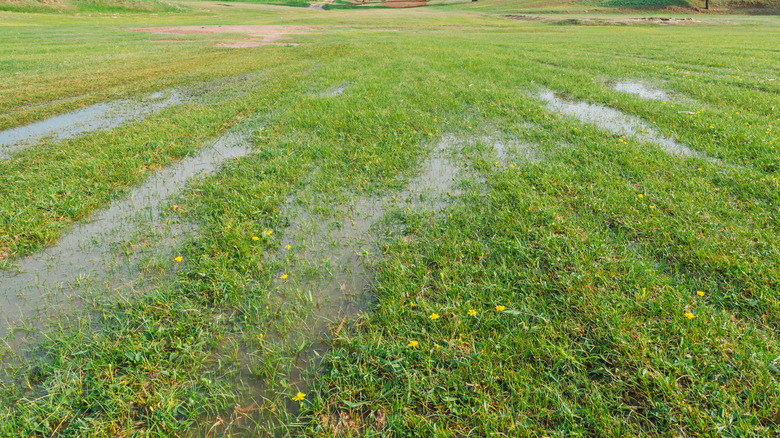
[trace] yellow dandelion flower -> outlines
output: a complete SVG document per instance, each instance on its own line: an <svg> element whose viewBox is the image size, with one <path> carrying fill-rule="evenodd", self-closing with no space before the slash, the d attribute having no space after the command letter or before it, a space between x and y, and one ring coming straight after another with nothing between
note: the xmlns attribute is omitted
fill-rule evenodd
<svg viewBox="0 0 780 438"><path fill-rule="evenodd" d="M477 314L476 310L472 309L471 308L468 312L468 315L471 316L475 316Z"/></svg>
<svg viewBox="0 0 780 438"><path fill-rule="evenodd" d="M301 392L299 392L291 399L294 401L301 401L305 399L305 394Z"/></svg>
<svg viewBox="0 0 780 438"><path fill-rule="evenodd" d="M439 317L441 316L436 313L432 313L429 317L431 318L429 319L435 320L441 318Z"/></svg>
<svg viewBox="0 0 780 438"><path fill-rule="evenodd" d="M260 239L260 238L256 236L252 236L252 240L255 241L261 240Z"/></svg>
<svg viewBox="0 0 780 438"><path fill-rule="evenodd" d="M651 209L655 209L655 205L651 205L650 207Z"/></svg>
<svg viewBox="0 0 780 438"><path fill-rule="evenodd" d="M498 311L503 311L507 308L506 307L502 305L498 305L494 308Z"/></svg>
<svg viewBox="0 0 780 438"><path fill-rule="evenodd" d="M174 260L178 263L182 261L183 260L182 256L176 256Z"/></svg>
<svg viewBox="0 0 780 438"><path fill-rule="evenodd" d="M285 248L287 250L291 249L291 246L290 245L286 245Z"/></svg>
<svg viewBox="0 0 780 438"><path fill-rule="evenodd" d="M643 194L638 194L638 196L637 194L638 198L642 199L643 198Z"/></svg>
<svg viewBox="0 0 780 438"><path fill-rule="evenodd" d="M266 235L270 236L273 232L272 230L268 230L266 233Z"/></svg>
<svg viewBox="0 0 780 438"><path fill-rule="evenodd" d="M684 316L688 319L692 319L696 316L692 313L687 311L684 314Z"/></svg>
<svg viewBox="0 0 780 438"><path fill-rule="evenodd" d="M417 342L419 341L413 340L407 344L407 346L412 347L418 347L419 343Z"/></svg>
<svg viewBox="0 0 780 438"><path fill-rule="evenodd" d="M704 292L702 291L698 291L696 292L698 296L702 297L704 296Z"/></svg>
<svg viewBox="0 0 780 438"><path fill-rule="evenodd" d="M228 226L227 224L226 229L228 229L228 230L232 228L229 224Z"/></svg>
<svg viewBox="0 0 780 438"><path fill-rule="evenodd" d="M286 274L284 274L280 276L280 279L287 279L288 277L288 275Z"/></svg>

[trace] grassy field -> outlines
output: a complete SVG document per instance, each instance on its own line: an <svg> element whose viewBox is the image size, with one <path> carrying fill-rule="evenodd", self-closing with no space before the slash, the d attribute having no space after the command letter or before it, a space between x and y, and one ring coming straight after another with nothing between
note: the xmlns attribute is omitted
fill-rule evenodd
<svg viewBox="0 0 780 438"><path fill-rule="evenodd" d="M776 16L660 14L670 22L636 19L660 16L657 12L543 14L541 21L525 15L529 3L483 0L402 10L379 8L317 10L276 5L194 2L149 11L65 10L61 13L0 12L0 130L17 127L100 102L143 97L160 90L186 90L183 101L135 122L62 140L42 139L0 160L0 312L5 330L0 347L0 436L445 436L762 437L780 434L780 298L778 207L780 203L780 110ZM139 231L110 242L97 235L91 243L110 254L106 276L76 274L58 284L34 284L45 299L1 287L31 257L68 239L76 223L85 223L158 172L197 155L217 137L246 135L251 152L190 180L183 190L161 201L159 216L188 226L172 239L150 226L149 213L133 216ZM272 28L284 38L272 42L233 27L230 33L148 33L133 28L206 25L305 26ZM579 119L567 109L633 116L635 133ZM615 89L622 82L663 92L657 101ZM38 307L20 320L7 321L9 305L18 301ZM682 157L649 140L662 138L691 150ZM543 97L549 90L572 106L556 107ZM52 305L62 295L68 305Z"/></svg>

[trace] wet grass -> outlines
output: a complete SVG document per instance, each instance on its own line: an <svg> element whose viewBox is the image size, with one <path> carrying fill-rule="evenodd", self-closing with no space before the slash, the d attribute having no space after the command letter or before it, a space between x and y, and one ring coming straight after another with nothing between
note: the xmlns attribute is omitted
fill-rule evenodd
<svg viewBox="0 0 780 438"><path fill-rule="evenodd" d="M141 286L119 299L97 284L74 288L84 310L50 321L39 338L20 349L6 336L0 399L0 435L7 436L283 436L446 436L503 434L517 436L701 436L767 436L778 432L778 223L778 83L768 25L759 19L746 26L592 27L519 22L466 12L416 11L313 11L232 3L230 8L144 18L147 25L246 22L248 14L267 13L264 23L343 25L298 38L302 46L217 50L207 38L143 55L149 35L123 34L96 17L90 29L71 28L88 40L93 63L109 52L96 35L117 36L141 77L128 73L103 78L121 60L110 58L94 75L103 86L123 88L134 95L223 74L263 71L247 92L178 106L114 130L31 146L0 162L0 251L11 260L57 240L72 222L86 218L161 167L197 152L207 140L242 122L252 124L254 152L194 181L165 212L197 225L197 232L174 242L169 254L149 261L139 272ZM549 109L532 93L541 87L630 114L677 141L720 161L669 155L655 144L605 131ZM429 166L446 158L464 170L435 209L410 199L388 206L367 225L358 223L360 200L407 198ZM16 126L68 108L36 105L68 94L54 86L28 97L24 81L12 79L4 127ZM619 80L647 80L676 100L648 100L612 88ZM323 279L347 279L351 273L369 289L347 296L323 292ZM90 74L85 68L60 66L41 72L38 81L58 76L77 82ZM339 239L351 230L368 230L372 245L345 245ZM8 58L22 74L34 75L42 57L23 66L24 56ZM367 17L380 29L365 28Z"/></svg>

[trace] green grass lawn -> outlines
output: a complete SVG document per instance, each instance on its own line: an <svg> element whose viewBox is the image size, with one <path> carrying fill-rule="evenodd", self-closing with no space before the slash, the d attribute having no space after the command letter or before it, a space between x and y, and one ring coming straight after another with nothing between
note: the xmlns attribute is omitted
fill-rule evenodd
<svg viewBox="0 0 780 438"><path fill-rule="evenodd" d="M483 1L413 9L316 10L244 3L188 3L174 11L73 14L0 12L0 129L15 127L93 103L249 73L259 74L243 87L217 88L208 99L194 99L137 122L59 142L43 140L0 161L0 272L10 275L19 260L59 241L77 221L83 221L159 169L196 153L210 139L240 127L253 129L252 153L192 181L165 212L198 228L170 244L173 255L150 260L137 271L132 294L116 294L121 285L80 280L69 284L82 304L75 310L31 320L1 340L0 436L444 436L765 437L780 433L779 371L780 285L778 234L780 119L776 17L696 16L694 25L620 24L628 16L596 15L599 25L566 25L568 15L548 15L545 22L502 18L524 5ZM548 109L536 96L542 88L639 117L655 129L700 153L700 157L679 157L632 136L617 135ZM250 38L242 35L154 35L129 28L205 24L315 25L317 30L284 37L301 45L229 49L216 44ZM436 153L457 172L433 209L413 189ZM613 82L632 79L667 91L666 100L648 100L612 89ZM342 278L369 286L350 292ZM352 242L360 232L370 243Z"/></svg>

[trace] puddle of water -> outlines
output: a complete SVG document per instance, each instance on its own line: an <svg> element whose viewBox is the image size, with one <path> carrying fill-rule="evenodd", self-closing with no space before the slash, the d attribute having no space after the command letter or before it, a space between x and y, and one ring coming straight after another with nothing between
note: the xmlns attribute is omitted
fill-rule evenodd
<svg viewBox="0 0 780 438"><path fill-rule="evenodd" d="M620 92L631 94L638 96L641 98L649 100L670 100L670 95L662 90L651 87L641 81L623 80L625 81L620 81L613 84L613 89Z"/></svg>
<svg viewBox="0 0 780 438"><path fill-rule="evenodd" d="M507 139L485 136L479 139L484 145L491 145L497 161L505 163L509 162L513 157L523 162L532 162L539 161L538 146L524 141L519 141L515 139Z"/></svg>
<svg viewBox="0 0 780 438"><path fill-rule="evenodd" d="M100 103L71 112L19 127L0 132L0 159L5 158L14 151L44 138L49 138L57 142L75 137L81 134L98 130L113 129L131 121L138 120L162 110L170 106L182 103L183 99L182 93L176 89L163 93L155 93L142 100L121 99L109 102Z"/></svg>
<svg viewBox="0 0 780 438"><path fill-rule="evenodd" d="M630 136L640 140L657 144L666 152L672 155L683 157L704 157L704 155L658 132L654 127L635 116L629 115L615 109L600 105L563 99L550 90L543 90L534 96L547 104L548 109L576 118L582 122L591 124L617 135Z"/></svg>
<svg viewBox="0 0 780 438"><path fill-rule="evenodd" d="M419 175L410 182L405 190L398 194L379 197L358 197L349 203L338 207L332 216L324 217L306 206L298 206L290 199L286 206L290 224L285 231L281 244L283 248L289 245L294 251L295 257L293 271L302 273L299 278L290 277L279 287L283 290L290 285L297 293L309 296L316 309L311 322L316 334L320 336L326 333L327 324L340 321L344 316L351 316L364 309L369 299L364 295L373 279L369 268L377 251L375 228L390 208L395 208L436 211L445 206L450 197L459 194L454 188L461 167L450 158L454 146L460 143L452 136L445 136L421 165ZM307 276L304 272L319 272L318 276Z"/></svg>
<svg viewBox="0 0 780 438"><path fill-rule="evenodd" d="M332 97L336 97L342 95L346 89L348 85L347 83L342 83L327 90L319 94L322 96Z"/></svg>
<svg viewBox="0 0 780 438"><path fill-rule="evenodd" d="M60 142L87 133L100 130L110 130L130 122L139 121L148 116L159 112L169 107L192 101L205 104L211 103L216 100L236 97L236 90L242 87L246 88L248 82L259 77L258 73L244 74L152 93L140 99L121 99L100 103L71 112L0 132L0 159L7 158L13 152L36 143L45 138Z"/></svg>
<svg viewBox="0 0 780 438"><path fill-rule="evenodd" d="M462 169L453 158L453 149L463 144L453 136L444 136L420 166L420 173L399 193L378 197L360 196L343 205L336 205L332 214L319 214L317 209L308 204L288 199L286 208L289 224L283 235L277 260L288 260L285 266L287 278L278 280L272 287L281 301L290 296L304 297L310 309L300 309L301 313L306 315L296 332L285 335L268 334L267 340L284 345L291 345L302 338L311 342L311 346L300 352L286 380L300 391L308 391L304 371L317 365L329 349L331 332L346 318L353 317L366 308L371 299L368 292L374 279L371 267L378 256L378 228L387 212L393 209L411 209L419 211L438 211L456 194L455 185ZM250 384L252 396L257 400L263 400L265 383L260 379L243 381ZM293 412L298 408L291 403L287 410Z"/></svg>
<svg viewBox="0 0 780 438"><path fill-rule="evenodd" d="M0 339L16 327L26 317L44 316L56 309L73 303L72 299L78 296L72 289L80 280L100 281L114 274L113 282L121 283L132 281L135 274L125 267L132 265L133 257L129 256L129 261L116 256L117 249L131 236L150 229L158 236L153 251L161 256L169 253L178 237L194 232L194 226L173 222L161 216L168 200L178 192L190 178L198 174L215 170L227 159L243 156L251 151L248 132L236 130L227 133L195 157L186 158L160 171L125 196L115 201L105 210L98 213L88 222L80 224L60 239L56 245L18 261L16 272L0 272Z"/></svg>

